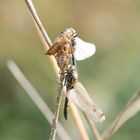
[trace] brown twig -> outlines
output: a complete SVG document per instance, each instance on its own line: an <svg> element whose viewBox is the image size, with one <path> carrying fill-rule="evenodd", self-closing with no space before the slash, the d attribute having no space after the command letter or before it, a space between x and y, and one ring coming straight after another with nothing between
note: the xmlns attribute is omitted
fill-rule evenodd
<svg viewBox="0 0 140 140"><path fill-rule="evenodd" d="M35 26L36 24L37 29L39 32L40 38L41 36L41 41L43 42L45 50L45 52L47 51L48 47L50 47L52 43L51 42L48 35L43 26L37 14L33 4L31 0L25 0L26 3L30 11L34 21L35 21ZM58 67L57 65L54 57L50 57L51 62L57 77L58 77ZM76 127L80 128L79 131L81 132L81 135L84 131L84 134L88 136L85 130L83 125L79 126ZM81 119L78 113L77 113L73 115L75 116L73 117L77 118L74 120L78 121L76 122L81 121ZM57 111L59 111L59 103L57 103L61 101L61 97L58 97L56 98L58 99L56 105L58 105L57 108L58 108ZM59 86L58 91L59 93L56 95L60 96L59 95L61 96L61 92L60 94L61 88L63 87ZM54 134L52 131L51 135L52 133L54 136L55 132L56 132L56 125L53 125L55 126L51 126L53 127L55 128L55 129L53 129L50 130L54 131L55 130L55 131ZM75 110L75 112L78 112L76 108L73 105L72 110ZM81 138L84 140L89 140L87 139ZM58 117L55 117L55 119L58 119ZM76 123L77 125L80 123ZM54 113L57 114L59 113ZM57 122L56 120L55 122ZM82 129L82 133L81 131ZM61 84L61 81L60 82ZM55 107L56 109L56 106ZM82 135L81 136L82 138Z"/></svg>
<svg viewBox="0 0 140 140"><path fill-rule="evenodd" d="M52 120L53 114L45 102L41 97L34 87L32 85L24 75L14 61L10 60L7 63L7 65L10 71L15 78L22 87L31 98L32 100L44 116L49 123L51 124ZM69 135L65 130L62 125L58 122L58 130L57 132L59 136L62 140L64 139L68 140L72 140L71 139Z"/></svg>
<svg viewBox="0 0 140 140"><path fill-rule="evenodd" d="M60 82L57 93L58 93L56 100L55 109L54 117L51 130L50 139L51 140L55 140L56 132L56 130L58 123L59 112L61 103L62 96L63 82L64 77L62 73L60 76Z"/></svg>
<svg viewBox="0 0 140 140"><path fill-rule="evenodd" d="M111 124L105 131L102 136L104 140L108 140L111 136L112 135L116 132L117 132L118 129L127 121L132 117L135 116L138 111L140 111L140 90L138 90L130 99L125 107L122 111Z"/></svg>

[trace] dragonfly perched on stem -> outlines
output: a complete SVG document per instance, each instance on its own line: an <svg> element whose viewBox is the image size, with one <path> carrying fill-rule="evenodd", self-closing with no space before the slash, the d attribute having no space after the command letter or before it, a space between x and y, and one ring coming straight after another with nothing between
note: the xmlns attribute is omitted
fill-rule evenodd
<svg viewBox="0 0 140 140"><path fill-rule="evenodd" d="M76 83L77 83L78 77L78 73L77 73L75 65L69 65L67 70L66 68L66 71L64 75L64 86L66 86L66 93L70 90L74 88ZM68 104L68 99L66 95L64 106L64 116L67 121Z"/></svg>

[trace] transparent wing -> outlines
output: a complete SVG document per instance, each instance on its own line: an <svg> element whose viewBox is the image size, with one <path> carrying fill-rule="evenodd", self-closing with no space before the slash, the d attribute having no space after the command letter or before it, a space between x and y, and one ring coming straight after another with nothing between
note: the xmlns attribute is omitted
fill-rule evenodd
<svg viewBox="0 0 140 140"><path fill-rule="evenodd" d="M90 119L95 121L97 122L101 122L105 120L105 116L101 110L93 101L88 94L86 90L81 83L78 82L75 87L75 88L68 91L67 95L68 99L82 110Z"/></svg>
<svg viewBox="0 0 140 140"><path fill-rule="evenodd" d="M74 42L75 44L74 45L75 49L74 54L75 59L79 61L82 60L83 60L91 56L96 52L96 48L94 44L89 43L82 40L78 37L75 37Z"/></svg>

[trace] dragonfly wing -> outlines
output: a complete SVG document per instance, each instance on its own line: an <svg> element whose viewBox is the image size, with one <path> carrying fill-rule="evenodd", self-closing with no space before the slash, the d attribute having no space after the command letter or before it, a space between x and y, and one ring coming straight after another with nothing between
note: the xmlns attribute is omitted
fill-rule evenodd
<svg viewBox="0 0 140 140"><path fill-rule="evenodd" d="M75 87L75 88L68 91L67 95L68 99L81 109L90 119L95 121L98 122L103 122L101 121L105 120L105 116L101 110L93 101L89 95L86 90L81 83L78 82Z"/></svg>
<svg viewBox="0 0 140 140"><path fill-rule="evenodd" d="M75 59L79 61L82 60L83 60L93 55L94 53L95 55L96 49L96 48L94 44L90 43L84 41L78 37L75 37L74 41L74 45L75 49L74 54Z"/></svg>

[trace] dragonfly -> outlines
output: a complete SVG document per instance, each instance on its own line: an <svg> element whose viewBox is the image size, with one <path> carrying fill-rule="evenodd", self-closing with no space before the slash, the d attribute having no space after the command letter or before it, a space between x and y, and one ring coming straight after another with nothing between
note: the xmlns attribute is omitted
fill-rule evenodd
<svg viewBox="0 0 140 140"><path fill-rule="evenodd" d="M66 93L70 90L74 88L76 83L77 83L78 78L78 74L76 70L76 66L74 65L69 65L67 70L66 71L64 75L65 79L64 77L64 84L66 87ZM66 95L64 106L64 116L67 121L68 108L68 105L69 101Z"/></svg>
<svg viewBox="0 0 140 140"><path fill-rule="evenodd" d="M66 89L67 89L65 102L64 107L64 116L67 121L68 102L69 100L73 103L85 113L87 117L88 117L92 120L99 123L99 122L103 122L105 120L105 116L104 114L98 106L92 99L89 95L87 91L84 87L78 80L78 74L76 70L76 67L71 65L67 71L66 72L65 77L66 85Z"/></svg>
<svg viewBox="0 0 140 140"><path fill-rule="evenodd" d="M54 43L48 50L46 54L49 55L54 55L56 59L58 66L61 69L65 69L67 67L71 57L74 61L74 59L78 61L84 60L84 59L88 58L94 54L95 54L96 50L96 48L94 44L86 42L79 38L77 32L72 28L67 28L55 39ZM73 60L72 62L74 62Z"/></svg>

